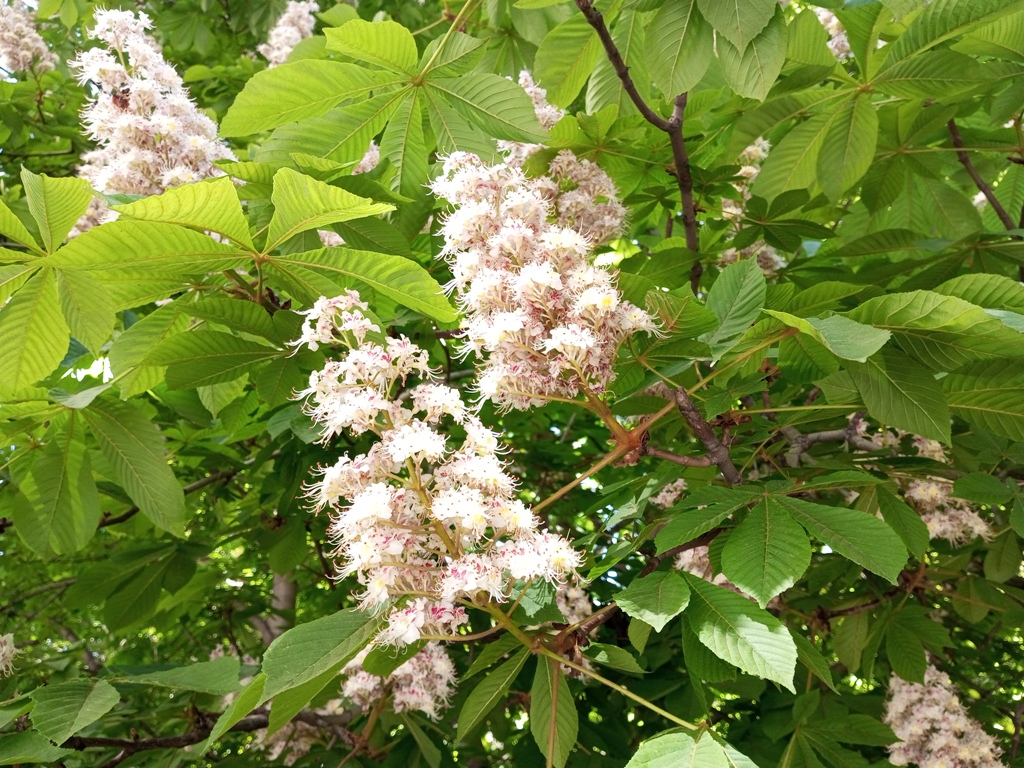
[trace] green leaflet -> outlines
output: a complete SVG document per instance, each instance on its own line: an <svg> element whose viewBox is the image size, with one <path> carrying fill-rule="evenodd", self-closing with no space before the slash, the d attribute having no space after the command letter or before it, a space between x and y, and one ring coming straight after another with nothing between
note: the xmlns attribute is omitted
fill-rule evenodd
<svg viewBox="0 0 1024 768"><path fill-rule="evenodd" d="M337 51L351 58L376 65L398 74L412 74L416 72L418 57L415 40L409 30L394 21L369 22L358 18L339 27L325 30L328 50Z"/></svg>
<svg viewBox="0 0 1024 768"><path fill-rule="evenodd" d="M226 176L197 183L186 184L126 205L114 206L122 215L130 219L169 223L204 231L211 231L226 237L247 250L254 250L247 223L237 196L233 182Z"/></svg>
<svg viewBox="0 0 1024 768"><path fill-rule="evenodd" d="M511 685L529 657L529 650L524 648L494 670L486 675L467 698L460 711L458 719L458 733L460 739L465 738L478 723L482 721L499 702L504 699ZM542 658L538 659L539 665L547 665L546 660Z"/></svg>
<svg viewBox="0 0 1024 768"><path fill-rule="evenodd" d="M816 341L838 357L863 362L882 347L890 338L891 333L837 315L821 318L800 318L785 312L774 311L765 309L765 313L800 331Z"/></svg>
<svg viewBox="0 0 1024 768"><path fill-rule="evenodd" d="M330 224L386 213L395 209L392 204L376 203L287 168L282 168L275 175L271 200L275 208L274 215L270 222L267 245L263 252L269 252L293 236L301 232L326 226Z"/></svg>
<svg viewBox="0 0 1024 768"><path fill-rule="evenodd" d="M388 159L397 170L397 174L392 184L393 188L406 197L418 199L423 197L425 184L428 176L426 139L423 132L422 105L423 95L415 88L397 107L381 138L380 149L381 157Z"/></svg>
<svg viewBox="0 0 1024 768"><path fill-rule="evenodd" d="M722 570L731 582L755 598L762 608L774 597L794 585L810 564L811 550L809 541L803 530L774 498L768 498L755 506L731 534L722 551Z"/></svg>
<svg viewBox="0 0 1024 768"><path fill-rule="evenodd" d="M530 730L539 749L555 768L563 768L575 745L579 728L576 706L564 676L560 672L559 663L545 656L538 656L536 673L531 693L530 716Z"/></svg>
<svg viewBox="0 0 1024 768"><path fill-rule="evenodd" d="M685 617L699 640L718 657L748 673L775 681L789 690L793 690L793 678L797 657L796 647L786 628L770 614L760 609L748 599L729 590L712 584L700 578L683 573L693 595Z"/></svg>
<svg viewBox="0 0 1024 768"><path fill-rule="evenodd" d="M220 134L227 137L251 135L286 124L322 115L345 99L352 99L377 88L402 81L393 75L375 72L355 64L324 60L302 60L272 68L259 72L247 81L221 123Z"/></svg>
<svg viewBox="0 0 1024 768"><path fill-rule="evenodd" d="M859 94L842 106L826 134L817 160L819 181L825 194L834 201L861 179L868 170L874 158L878 135L878 116L875 106L867 95Z"/></svg>
<svg viewBox="0 0 1024 768"><path fill-rule="evenodd" d="M788 30L782 10L777 8L774 17L755 37L745 44L734 45L727 35L717 39L719 61L726 80L732 89L739 95L764 101L781 71L786 58ZM755 6L760 0L752 2L737 2L737 5ZM729 5L732 0L716 3L716 7Z"/></svg>
<svg viewBox="0 0 1024 768"><path fill-rule="evenodd" d="M616 602L623 611L632 617L637 618L652 626L659 633L669 621L683 611L689 602L690 592L684 580L675 571L658 571L642 578L635 578L626 589L622 590L616 597Z"/></svg>
<svg viewBox="0 0 1024 768"><path fill-rule="evenodd" d="M81 412L88 421L100 450L116 473L117 480L146 517L155 525L173 534L180 536L184 533L185 509L183 492L167 462L162 439L159 431L141 407L133 403L104 398L99 398Z"/></svg>
<svg viewBox="0 0 1024 768"><path fill-rule="evenodd" d="M696 0L683 0L679 2L662 4L648 25L644 55L648 63L652 80L665 96L671 98L694 87L704 75L713 57L714 49L714 38L713 31L698 9Z"/></svg>
<svg viewBox="0 0 1024 768"><path fill-rule="evenodd" d="M35 703L31 716L34 727L47 738L59 745L76 733L100 718L114 707L121 698L113 686L103 680L75 680L58 685L37 688L31 695Z"/></svg>
<svg viewBox="0 0 1024 768"><path fill-rule="evenodd" d="M35 274L0 311L0 388L10 390L34 384L52 372L67 353L70 331L61 312L54 270L44 268Z"/></svg>
<svg viewBox="0 0 1024 768"><path fill-rule="evenodd" d="M974 363L959 369L942 379L940 383L948 401L950 410L970 423L1015 440L1024 440L1024 363L1017 361L994 361Z"/></svg>
<svg viewBox="0 0 1024 768"><path fill-rule="evenodd" d="M778 5L770 0L696 0L701 12L715 30L737 49L742 51L758 35L762 32L772 19Z"/></svg>
<svg viewBox="0 0 1024 768"><path fill-rule="evenodd" d="M721 323L715 331L705 334L700 338L711 346L716 359L731 347L737 336L745 332L757 318L764 304L767 290L764 275L754 259L747 259L732 264L725 268L708 293L707 307L713 311Z"/></svg>
<svg viewBox="0 0 1024 768"><path fill-rule="evenodd" d="M201 692L221 696L236 692L240 689L239 683L240 663L236 656L224 656L212 661L197 663L168 670L131 675L123 678L124 682L128 682L175 689Z"/></svg>
<svg viewBox="0 0 1024 768"><path fill-rule="evenodd" d="M162 342L144 358L142 365L168 367L167 383L173 390L188 387L207 386L233 380L248 373L252 365L282 356L283 352L271 347L224 332L200 329L177 335Z"/></svg>
<svg viewBox="0 0 1024 768"><path fill-rule="evenodd" d="M571 103L579 93L590 76L602 53L601 43L591 27L581 15L574 15L550 31L544 38L537 51L533 73L539 84L547 89L547 98L553 104L564 107Z"/></svg>
<svg viewBox="0 0 1024 768"><path fill-rule="evenodd" d="M94 195L88 183L83 179L73 177L63 178L52 178L45 175L36 175L23 166L21 176L27 199L29 209L38 226L45 251L49 253L55 252L61 245L76 222L86 210Z"/></svg>
<svg viewBox="0 0 1024 768"><path fill-rule="evenodd" d="M707 733L701 735L699 741L684 732L673 732L659 735L644 742L626 765L626 768L675 768L683 765L689 768L728 768L731 764L724 749Z"/></svg>

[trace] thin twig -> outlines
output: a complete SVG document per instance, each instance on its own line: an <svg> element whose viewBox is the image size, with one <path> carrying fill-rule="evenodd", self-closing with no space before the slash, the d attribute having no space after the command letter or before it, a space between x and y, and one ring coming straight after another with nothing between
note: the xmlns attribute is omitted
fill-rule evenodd
<svg viewBox="0 0 1024 768"><path fill-rule="evenodd" d="M947 125L958 159L974 182L977 187L984 196L1000 220L1009 231L1018 228L996 196L991 186L978 173L964 148L963 138L959 132L954 119L950 119Z"/></svg>
<svg viewBox="0 0 1024 768"><path fill-rule="evenodd" d="M644 449L644 454L650 456L668 461L687 467L708 467L712 465L713 461L709 456L695 457L676 454L656 448L647 445Z"/></svg>

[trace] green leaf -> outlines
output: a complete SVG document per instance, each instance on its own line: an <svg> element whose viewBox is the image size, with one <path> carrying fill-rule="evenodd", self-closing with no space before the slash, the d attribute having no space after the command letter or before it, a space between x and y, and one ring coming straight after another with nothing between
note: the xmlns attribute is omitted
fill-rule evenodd
<svg viewBox="0 0 1024 768"><path fill-rule="evenodd" d="M915 17L906 30L889 48L882 73L904 59L928 49L950 38L967 32L984 24L990 23L1024 8L1024 4L1019 0L937 0L926 7Z"/></svg>
<svg viewBox="0 0 1024 768"><path fill-rule="evenodd" d="M398 172L392 186L403 195L412 199L419 199L423 197L428 174L426 141L423 130L422 110L419 89L414 89L410 95L397 105L393 116L387 126L381 139L380 150L381 157L387 159Z"/></svg>
<svg viewBox="0 0 1024 768"><path fill-rule="evenodd" d="M1015 532L1009 529L996 538L989 547L984 560L984 573L986 578L997 583L1003 583L1019 575L1022 561L1022 551Z"/></svg>
<svg viewBox="0 0 1024 768"><path fill-rule="evenodd" d="M727 266L712 286L708 294L707 307L713 311L721 323L715 331L700 337L711 346L717 359L728 349L735 337L745 332L757 318L765 302L767 290L765 277L755 259L746 259Z"/></svg>
<svg viewBox="0 0 1024 768"><path fill-rule="evenodd" d="M415 74L417 70L418 53L415 40L410 31L400 24L389 20L373 22L358 19L350 21L338 28L331 28L324 30L328 50L337 51L355 60L370 63L399 74Z"/></svg>
<svg viewBox="0 0 1024 768"><path fill-rule="evenodd" d="M925 651L920 639L914 634L899 624L893 623L886 629L886 655L894 673L903 679L912 682L923 683L928 663Z"/></svg>
<svg viewBox="0 0 1024 768"><path fill-rule="evenodd" d="M953 486L953 495L966 500L988 505L996 505L1005 504L1011 501L1014 495L1014 490L994 476L980 472L971 472L955 479Z"/></svg>
<svg viewBox="0 0 1024 768"><path fill-rule="evenodd" d="M650 80L645 54L646 48L646 14L631 10L623 10L617 15L612 34L613 40L625 61L630 61L630 74L642 98L649 100L650 94L647 85ZM622 82L607 57L600 57L593 73L588 82L585 103L587 115L595 115L605 108L611 106L617 107L619 117L638 112L635 106L623 87Z"/></svg>
<svg viewBox="0 0 1024 768"><path fill-rule="evenodd" d="M253 365L283 355L279 350L223 332L201 329L173 336L159 344L144 360L145 365L168 366L167 383L170 388L175 389L205 386L232 380L247 374Z"/></svg>
<svg viewBox="0 0 1024 768"><path fill-rule="evenodd" d="M39 244L15 213L0 199L0 233L17 243L25 246L35 253L43 254Z"/></svg>
<svg viewBox="0 0 1024 768"><path fill-rule="evenodd" d="M458 739L463 740L491 711L507 694L508 690L530 655L529 650L524 648L484 678L466 699L458 715ZM546 665L546 660L540 657L539 664Z"/></svg>
<svg viewBox="0 0 1024 768"><path fill-rule="evenodd" d="M696 0L701 12L714 29L737 49L742 50L758 35L763 31L772 19L778 4L772 0Z"/></svg>
<svg viewBox="0 0 1024 768"><path fill-rule="evenodd" d="M38 688L30 695L35 704L31 716L34 727L47 738L59 745L84 728L99 719L119 702L120 696L113 686L102 680L76 680L56 685L50 685Z"/></svg>
<svg viewBox="0 0 1024 768"><path fill-rule="evenodd" d="M0 388L9 389L30 386L52 372L64 357L68 349L70 331L61 312L56 282L53 270L44 268L27 281L21 289L0 311Z"/></svg>
<svg viewBox="0 0 1024 768"><path fill-rule="evenodd" d="M707 70L714 53L714 35L711 27L700 14L695 0L681 0L677 2L663 3L649 23L646 35L645 57L654 83L666 97L673 98L677 95L690 90L700 82Z"/></svg>
<svg viewBox="0 0 1024 768"><path fill-rule="evenodd" d="M282 168L275 174L271 201L276 209L270 223L266 253L300 232L322 227L335 223L370 216L374 216L395 210L395 206L383 203L376 203L287 168Z"/></svg>
<svg viewBox="0 0 1024 768"><path fill-rule="evenodd" d="M765 309L764 312L809 336L840 358L864 362L890 339L891 335L888 331L852 321L848 318L837 315L821 318L801 318L789 313Z"/></svg>
<svg viewBox="0 0 1024 768"><path fill-rule="evenodd" d="M192 691L221 696L240 690L239 680L240 664L238 657L227 655L211 661L198 663L162 671L133 675L123 678L125 682Z"/></svg>
<svg viewBox="0 0 1024 768"><path fill-rule="evenodd" d="M631 645L641 654L643 653L653 630L653 627L640 619L634 618L630 620L627 630L629 640Z"/></svg>
<svg viewBox="0 0 1024 768"><path fill-rule="evenodd" d="M555 768L563 768L576 743L579 728L576 707L565 679L560 672L558 661L539 655L537 662L537 669L531 693L531 700L529 716L531 732L540 751Z"/></svg>
<svg viewBox="0 0 1024 768"><path fill-rule="evenodd" d="M488 668L504 655L519 647L521 643L512 635L507 633L502 635L495 641L484 646L461 679L465 680Z"/></svg>
<svg viewBox="0 0 1024 768"><path fill-rule="evenodd" d="M44 249L49 253L56 251L64 241L71 229L86 210L93 197L93 193L88 182L83 179L75 177L52 178L45 175L37 175L22 166L21 177L29 209L38 226Z"/></svg>
<svg viewBox="0 0 1024 768"><path fill-rule="evenodd" d="M772 150L752 186L752 193L771 201L784 192L793 189L812 189L817 182L817 161L822 147L833 122L839 117L841 110L835 110L814 116L790 130Z"/></svg>
<svg viewBox="0 0 1024 768"><path fill-rule="evenodd" d="M259 705L267 676L261 672L254 677L218 718L205 742L196 750L198 754L205 754L206 750L216 744L230 729Z"/></svg>
<svg viewBox="0 0 1024 768"><path fill-rule="evenodd" d="M576 98L593 71L602 53L601 43L593 29L582 15L576 14L552 29L543 39L537 51L534 67L534 74L539 84L546 88L548 101L557 106L566 107Z"/></svg>
<svg viewBox="0 0 1024 768"><path fill-rule="evenodd" d="M428 88L423 91L428 108L428 116L437 141L439 153L449 154L456 151L472 152L483 159L494 158L496 151L495 143L486 133L474 126L444 98L441 92ZM346 241L357 247L366 247L353 241L346 234ZM404 248L408 250L404 238L400 238ZM399 252L390 250L387 252Z"/></svg>
<svg viewBox="0 0 1024 768"><path fill-rule="evenodd" d="M838 553L895 584L907 558L906 548L897 534L885 523L873 515L858 510L832 507L787 497L778 496L773 499L811 534Z"/></svg>
<svg viewBox="0 0 1024 768"><path fill-rule="evenodd" d="M281 329L276 326L273 316L262 306L248 299L234 299L215 297L184 305L180 309L183 313L227 326L232 329L263 338L279 344L291 341L292 337L282 334Z"/></svg>
<svg viewBox="0 0 1024 768"><path fill-rule="evenodd" d="M774 681L792 691L797 654L795 645L787 630L778 620L746 598L730 590L712 584L700 578L683 573L692 593L691 604L684 615L700 642L721 659L752 675Z"/></svg>
<svg viewBox="0 0 1024 768"><path fill-rule="evenodd" d="M274 734L287 724L330 684L337 681L339 669L335 668L330 668L314 678L302 684L279 693L273 697L267 730L267 734Z"/></svg>
<svg viewBox="0 0 1024 768"><path fill-rule="evenodd" d="M626 765L626 768L729 768L730 763L723 748L708 735L704 733L698 742L690 735L680 732L671 732L656 736L644 742Z"/></svg>
<svg viewBox="0 0 1024 768"><path fill-rule="evenodd" d="M878 118L876 110L868 95L859 93L851 100L847 101L839 111L825 136L817 161L819 184L831 200L835 201L862 178L871 165L874 158L878 134Z"/></svg>
<svg viewBox="0 0 1024 768"><path fill-rule="evenodd" d="M893 351L883 350L864 363L848 363L848 370L871 416L885 424L948 443L950 439L949 409L940 385L928 371L912 360Z"/></svg>
<svg viewBox="0 0 1024 768"><path fill-rule="evenodd" d="M950 95L984 86L996 82L996 75L991 66L983 65L972 57L946 50L933 51L895 63L874 79L873 86L877 91L887 95L911 99L927 99L939 89Z"/></svg>
<svg viewBox="0 0 1024 768"><path fill-rule="evenodd" d="M135 403L99 398L88 408L81 411L89 423L100 450L112 469L117 480L140 510L154 525L178 536L184 535L185 509L183 492L168 463L161 434L142 408Z"/></svg>
<svg viewBox="0 0 1024 768"><path fill-rule="evenodd" d="M24 731L0 736L0 765L12 765L44 763L50 763L76 753L72 750L56 747L36 731Z"/></svg>
<svg viewBox="0 0 1024 768"><path fill-rule="evenodd" d="M70 413L42 449L19 487L20 495L15 497L14 518L17 532L33 551L46 558L50 553L67 554L81 549L92 538L101 517L99 501L86 445L84 422Z"/></svg>
<svg viewBox="0 0 1024 768"><path fill-rule="evenodd" d="M922 363L939 371L949 371L974 361L996 357L1020 357L1023 353L1020 342L1022 336L979 307L957 298L927 291L915 291L881 296L869 300L847 314L851 319L890 330L899 346Z"/></svg>
<svg viewBox="0 0 1024 768"><path fill-rule="evenodd" d="M361 665L364 671L382 678L388 677L423 649L427 641L418 641L402 647L395 648L380 646L373 647L364 658Z"/></svg>
<svg viewBox="0 0 1024 768"><path fill-rule="evenodd" d="M339 248L325 248L319 250L282 257L275 257L269 262L286 266L303 267L330 277L355 279L397 302L439 322L452 322L457 319L457 314L444 296L440 286L424 269L414 262L403 257Z"/></svg>
<svg viewBox="0 0 1024 768"><path fill-rule="evenodd" d="M455 31L444 40L444 45L435 57L435 52L441 44L442 37L429 42L423 53L420 67L422 75L432 74L441 77L463 75L473 70L485 54L485 41L470 36L461 32ZM430 67L426 68L427 62L431 62Z"/></svg>
<svg viewBox="0 0 1024 768"><path fill-rule="evenodd" d="M358 65L327 60L312 59L289 63L258 72L246 82L222 121L219 135L227 137L251 135L286 124L322 115L345 99L351 99L398 80L392 75L372 71Z"/></svg>
<svg viewBox="0 0 1024 768"><path fill-rule="evenodd" d="M292 628L274 640L264 655L263 672L268 676L262 700L265 701L284 691L297 687L331 670L336 670L353 659L377 631L377 623L370 615L354 609L349 609Z"/></svg>
<svg viewBox="0 0 1024 768"><path fill-rule="evenodd" d="M981 578L971 575L961 580L953 596L953 606L955 611L970 623L975 624L981 622L995 606L990 603L987 596L991 588L987 589L987 583Z"/></svg>
<svg viewBox="0 0 1024 768"><path fill-rule="evenodd" d="M975 363L964 367L943 378L940 383L953 413L972 424L1011 439L1024 441L1024 364L1020 361L993 361Z"/></svg>
<svg viewBox="0 0 1024 768"><path fill-rule="evenodd" d="M763 101L775 83L785 62L788 43L788 30L782 10L778 8L774 17L754 38L744 45L734 45L729 39L717 38L718 56L726 82L739 95ZM760 0L736 0L737 4L756 5ZM714 3L716 7L730 4L733 0L720 0ZM712 0L696 0L703 6Z"/></svg>
<svg viewBox="0 0 1024 768"><path fill-rule="evenodd" d="M932 289L936 293L948 296L953 296L983 308L1024 313L1024 285L1017 281L1001 275L991 274L968 274L953 278Z"/></svg>
<svg viewBox="0 0 1024 768"><path fill-rule="evenodd" d="M420 752L429 768L440 768L442 757L441 751L423 730L408 714L402 713L400 717L402 721L412 736Z"/></svg>
<svg viewBox="0 0 1024 768"><path fill-rule="evenodd" d="M113 303L102 284L95 280L87 273L79 271L69 273L56 269L56 276L59 299L64 316L70 327L71 334L94 354L99 354L101 346L110 338L116 320L116 313Z"/></svg>
<svg viewBox="0 0 1024 768"><path fill-rule="evenodd" d="M810 671L827 685L834 692L839 693L835 686L833 676L828 662L817 648L806 638L793 628L789 627L790 634L796 646L799 661Z"/></svg>
<svg viewBox="0 0 1024 768"><path fill-rule="evenodd" d="M239 267L248 261L248 255L229 245L220 243L205 235L172 224L137 221L115 221L91 229L75 238L47 260L50 265L67 271L80 270L98 273L95 277L106 282L110 273L137 273L157 272L160 276L202 274Z"/></svg>
<svg viewBox="0 0 1024 768"><path fill-rule="evenodd" d="M254 250L247 223L235 190L234 184L226 175L218 178L171 188L160 194L113 208L129 219L169 223L205 231L211 231L226 237L248 250Z"/></svg>
<svg viewBox="0 0 1024 768"><path fill-rule="evenodd" d="M690 599L690 591L682 578L674 571L657 571L647 576L634 579L627 588L620 592L615 599L620 608L629 616L640 619L653 627L659 633L669 621L685 609Z"/></svg>
<svg viewBox="0 0 1024 768"><path fill-rule="evenodd" d="M429 80L429 88L439 91L449 103L468 120L482 130L487 136L497 139L528 142L543 141L545 134L537 119L531 100L520 85L498 75L487 73L474 73L455 78L439 78Z"/></svg>
<svg viewBox="0 0 1024 768"><path fill-rule="evenodd" d="M595 662L629 674L645 674L645 670L638 664L635 657L628 651L617 646L598 643L591 643L588 647L585 654L588 658Z"/></svg>
<svg viewBox="0 0 1024 768"><path fill-rule="evenodd" d="M734 584L755 598L762 608L774 597L794 585L810 564L811 550L809 540L803 530L782 507L769 498L756 505L730 535L722 551L721 560L723 573Z"/></svg>
<svg viewBox="0 0 1024 768"><path fill-rule="evenodd" d="M918 513L885 488L878 488L876 492L880 511L885 522L900 536L910 554L921 560L930 543L930 537L927 526Z"/></svg>

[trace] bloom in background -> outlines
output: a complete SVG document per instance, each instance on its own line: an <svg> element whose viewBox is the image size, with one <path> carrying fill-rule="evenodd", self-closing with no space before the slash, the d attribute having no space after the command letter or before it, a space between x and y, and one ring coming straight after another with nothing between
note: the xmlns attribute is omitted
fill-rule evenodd
<svg viewBox="0 0 1024 768"><path fill-rule="evenodd" d="M566 582L557 589L556 596L556 603L567 624L572 625L578 624L593 614L593 606L589 594L582 588L575 584Z"/></svg>
<svg viewBox="0 0 1024 768"><path fill-rule="evenodd" d="M675 569L682 571L703 579L711 583L731 590L741 594L745 594L721 573L713 574L713 569L709 556L709 546L697 546L677 554L673 564Z"/></svg>
<svg viewBox="0 0 1024 768"><path fill-rule="evenodd" d="M81 83L92 83L97 89L96 98L81 113L89 137L97 143L96 149L84 154L78 174L100 192L152 195L178 185L208 178L218 172L213 163L222 159L236 159L230 150L217 137L217 125L192 102L179 74L163 58L159 45L147 33L152 23L146 14L115 10L97 10L91 35L107 45L80 52L70 66L78 72ZM102 221L105 213L98 201L76 226L75 235Z"/></svg>
<svg viewBox="0 0 1024 768"><path fill-rule="evenodd" d="M560 121L565 115L565 111L549 103L546 98L546 90L536 85L529 70L522 70L519 75L518 81L532 101L537 118L542 128L548 130ZM543 145L500 140L497 143L497 148L506 158L506 163L511 166L520 167L531 155L544 148Z"/></svg>
<svg viewBox="0 0 1024 768"><path fill-rule="evenodd" d="M425 645L422 650L399 667L386 679L366 672L361 665L370 649L366 648L342 669L342 674L347 676L342 685L342 696L367 711L383 696L392 695L392 707L395 712L420 711L433 720L448 706L456 683L456 668L442 645L433 642Z"/></svg>
<svg viewBox="0 0 1024 768"><path fill-rule="evenodd" d="M579 196L559 207L560 178L568 178L567 166L583 167L574 157L556 168L556 178L529 179L521 169L504 164L488 166L473 154L455 153L445 161L443 174L432 183L433 192L455 206L441 227L445 242L442 255L450 264L455 279L450 284L467 319L465 350L487 354L480 366L479 394L500 407L525 409L553 399L600 395L614 377L612 367L620 344L635 331L654 332L656 324L648 313L624 300L616 287L613 274L593 265L590 231L597 220L605 236L610 228L608 203Z"/></svg>
<svg viewBox="0 0 1024 768"><path fill-rule="evenodd" d="M828 47L835 57L841 61L852 57L852 52L845 28L833 12L822 8L815 8L814 11L822 25L824 26L830 37Z"/></svg>
<svg viewBox="0 0 1024 768"><path fill-rule="evenodd" d="M0 65L10 72L29 71L38 75L55 67L58 58L49 49L46 43L36 29L34 13L19 0L15 0L13 4L0 4Z"/></svg>
<svg viewBox="0 0 1024 768"><path fill-rule="evenodd" d="M894 675L890 679L889 694L883 719L902 741L889 746L890 762L896 765L914 764L923 768L937 768L942 765L951 768L1001 768L1000 752L993 738L983 730L981 725L970 717L958 697L948 675L929 665L925 673L924 684L910 683Z"/></svg>
<svg viewBox="0 0 1024 768"><path fill-rule="evenodd" d="M658 493L650 497L650 503L659 508L666 509L674 505L687 489L687 484L685 479L680 478L662 487Z"/></svg>
<svg viewBox="0 0 1024 768"><path fill-rule="evenodd" d="M285 11L269 33L267 43L258 46L258 50L270 63L269 67L274 67L285 62L296 46L303 40L311 36L315 25L314 13L320 10L317 3L303 0L290 0Z"/></svg>
<svg viewBox="0 0 1024 768"><path fill-rule="evenodd" d="M738 158L741 168L733 185L739 196L737 200L722 198L722 217L733 224L734 231L738 233L745 216L746 203L752 196L750 189L771 149L770 143L761 136L745 148ZM725 264L748 258L755 258L764 273L768 276L773 276L777 270L786 266L786 261L775 249L763 241L757 241L741 249L730 248L722 252L719 256L720 263Z"/></svg>
<svg viewBox="0 0 1024 768"><path fill-rule="evenodd" d="M13 661L17 653L13 634L9 633L0 636L0 676L9 676L13 674Z"/></svg>
<svg viewBox="0 0 1024 768"><path fill-rule="evenodd" d="M405 645L421 639L453 639L467 618L465 606L504 602L537 578L557 585L573 577L582 559L567 540L551 532L539 532L533 512L514 497L515 484L498 455L499 438L466 408L459 391L433 382L426 353L404 336L384 339L357 293L350 291L336 298L321 298L306 314L308 323L296 344L316 349L325 344L343 344L348 351L311 375L308 388L297 396L306 399L305 410L320 427L323 443L344 432L375 434L378 438L366 454L342 456L334 465L319 468L320 477L307 491L317 508L331 511L330 531L342 578L354 574L364 589L359 599L362 609L387 613L387 622L375 639L378 644ZM424 382L412 388L412 376Z"/></svg>

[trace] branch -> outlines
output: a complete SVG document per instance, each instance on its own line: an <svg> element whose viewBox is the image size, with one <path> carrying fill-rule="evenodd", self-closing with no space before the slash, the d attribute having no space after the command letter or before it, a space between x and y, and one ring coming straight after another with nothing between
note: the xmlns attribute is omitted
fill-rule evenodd
<svg viewBox="0 0 1024 768"><path fill-rule="evenodd" d="M1016 760L1020 744L1022 733L1022 716L1024 716L1024 702L1021 702L1015 710L1013 715L1014 733L1011 745L1010 757L1009 761L1012 765Z"/></svg>
<svg viewBox="0 0 1024 768"><path fill-rule="evenodd" d="M812 445L822 442L832 442L843 441L856 450L866 451L870 452L879 450L879 446L857 434L852 421L843 429L828 430L806 434L802 434L793 427L783 427L780 431L790 443L790 448L786 455L787 466L794 468L799 466L801 456L808 451Z"/></svg>
<svg viewBox="0 0 1024 768"><path fill-rule="evenodd" d="M713 463L709 456L697 457L686 456L673 453L652 447L648 445L644 447L643 453L650 456L672 462L687 467L710 467Z"/></svg>
<svg viewBox="0 0 1024 768"><path fill-rule="evenodd" d="M742 477L731 460L728 450L719 439L710 425L701 414L684 388L679 388L674 393L674 399L679 410L696 436L704 445L711 463L717 466L725 479L730 485L741 485L743 481Z"/></svg>
<svg viewBox="0 0 1024 768"><path fill-rule="evenodd" d="M720 528L716 528L690 541L667 550L660 554L650 556L647 563L638 575L639 579L657 570L663 561L682 553L699 547L708 546L719 535L726 529Z"/></svg>
<svg viewBox="0 0 1024 768"><path fill-rule="evenodd" d="M241 471L240 469L232 469L215 472L183 488L183 493L187 495L222 480L227 481L231 479ZM138 506L133 506L121 514L113 517L106 516L99 522L98 527L104 527L118 524L126 521L132 517L140 511Z"/></svg>
<svg viewBox="0 0 1024 768"><path fill-rule="evenodd" d="M642 116L651 124L668 134L673 155L674 171L681 197L683 221L688 249L695 252L699 251L696 215L693 199L693 182L682 132L684 113L687 101L687 93L675 96L671 118L666 119L657 114L643 99L630 75L629 70L607 27L602 14L594 7L593 0L574 0L577 6L600 39L607 57L627 94ZM691 279L695 284L703 270L698 260L691 272Z"/></svg>
<svg viewBox="0 0 1024 768"><path fill-rule="evenodd" d="M980 175L974 167L967 153L964 149L964 143L956 125L954 119L950 119L947 125L954 146L957 150L956 154L960 162L993 209L1000 220L1009 231L1018 228L994 193L991 187Z"/></svg>

